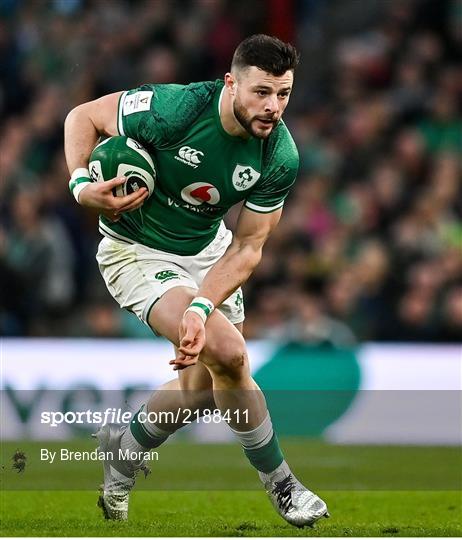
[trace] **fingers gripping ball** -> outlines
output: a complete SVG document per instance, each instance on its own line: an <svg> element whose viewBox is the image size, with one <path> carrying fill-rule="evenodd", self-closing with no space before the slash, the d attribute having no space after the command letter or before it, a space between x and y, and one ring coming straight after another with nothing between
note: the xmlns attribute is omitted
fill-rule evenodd
<svg viewBox="0 0 462 540"><path fill-rule="evenodd" d="M101 182L110 180L116 177L125 176L128 181L114 189L114 196L123 196L128 195L145 186L148 190L149 196L151 196L154 190L156 177L155 167L152 159L148 152L136 141L130 138L123 136L115 136L104 140L95 147L90 157L89 165L90 177L93 182Z"/></svg>

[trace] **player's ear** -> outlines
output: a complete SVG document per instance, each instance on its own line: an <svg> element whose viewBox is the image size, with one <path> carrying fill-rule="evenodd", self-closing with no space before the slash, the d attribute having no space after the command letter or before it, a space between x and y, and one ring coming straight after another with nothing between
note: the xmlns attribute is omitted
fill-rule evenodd
<svg viewBox="0 0 462 540"><path fill-rule="evenodd" d="M226 86L232 95L234 95L236 88L236 78L232 74L228 72L225 75L224 81Z"/></svg>

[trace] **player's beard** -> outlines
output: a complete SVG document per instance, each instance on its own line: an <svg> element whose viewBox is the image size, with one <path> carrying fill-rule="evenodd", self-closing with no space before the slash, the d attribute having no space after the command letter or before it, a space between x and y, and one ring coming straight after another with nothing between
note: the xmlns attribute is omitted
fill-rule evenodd
<svg viewBox="0 0 462 540"><path fill-rule="evenodd" d="M233 104L233 112L235 117L239 123L251 136L262 139L266 139L272 132L277 123L277 120L273 121L272 129L269 131L263 131L254 129L253 122L259 118L258 116L250 116L247 111L245 107L241 104L237 96L236 97ZM269 120L274 118L272 117L266 117L262 115L260 118L263 118Z"/></svg>

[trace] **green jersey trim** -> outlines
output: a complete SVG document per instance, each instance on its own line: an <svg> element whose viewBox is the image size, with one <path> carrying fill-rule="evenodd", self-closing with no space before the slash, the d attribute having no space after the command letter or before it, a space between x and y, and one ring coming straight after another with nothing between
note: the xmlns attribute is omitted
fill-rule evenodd
<svg viewBox="0 0 462 540"><path fill-rule="evenodd" d="M220 113L222 100L225 89L224 85L221 90L217 101L217 105L215 111L215 121L218 129L221 135L226 138L233 141L236 141L236 137L228 133L224 128L221 119Z"/></svg>
<svg viewBox="0 0 462 540"><path fill-rule="evenodd" d="M280 208L284 205L284 199L277 204L271 207L266 207L257 205L248 201L246 201L244 206L250 209L251 210L261 213L269 213L274 211Z"/></svg>
<svg viewBox="0 0 462 540"><path fill-rule="evenodd" d="M113 240L120 241L121 241L125 243L133 244L137 243L134 240L122 235L121 235L105 225L100 219L99 222L99 231L102 235L107 237Z"/></svg>
<svg viewBox="0 0 462 540"><path fill-rule="evenodd" d="M123 107L122 105L128 92L126 91L124 92L123 92L119 98L118 107L118 129L119 135L125 136L125 134L123 126L122 115Z"/></svg>

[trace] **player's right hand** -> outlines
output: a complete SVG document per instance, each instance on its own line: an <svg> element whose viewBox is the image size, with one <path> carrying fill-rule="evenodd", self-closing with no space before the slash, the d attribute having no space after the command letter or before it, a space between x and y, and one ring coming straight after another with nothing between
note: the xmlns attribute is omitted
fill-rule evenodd
<svg viewBox="0 0 462 540"><path fill-rule="evenodd" d="M204 347L206 342L205 333L205 327L203 321L196 313L188 311L184 313L179 329L179 339L180 343L177 351L177 355L175 359L170 361L169 364L172 365L174 370L181 370L197 363L200 353Z"/></svg>
<svg viewBox="0 0 462 540"><path fill-rule="evenodd" d="M116 221L120 218L120 214L138 209L142 205L149 194L147 188L142 188L137 191L125 196L119 197L114 196L113 189L125 183L127 179L126 177L118 177L104 182L97 182L91 183L81 191L79 198L79 203L84 206L97 209L101 213L111 220Z"/></svg>

